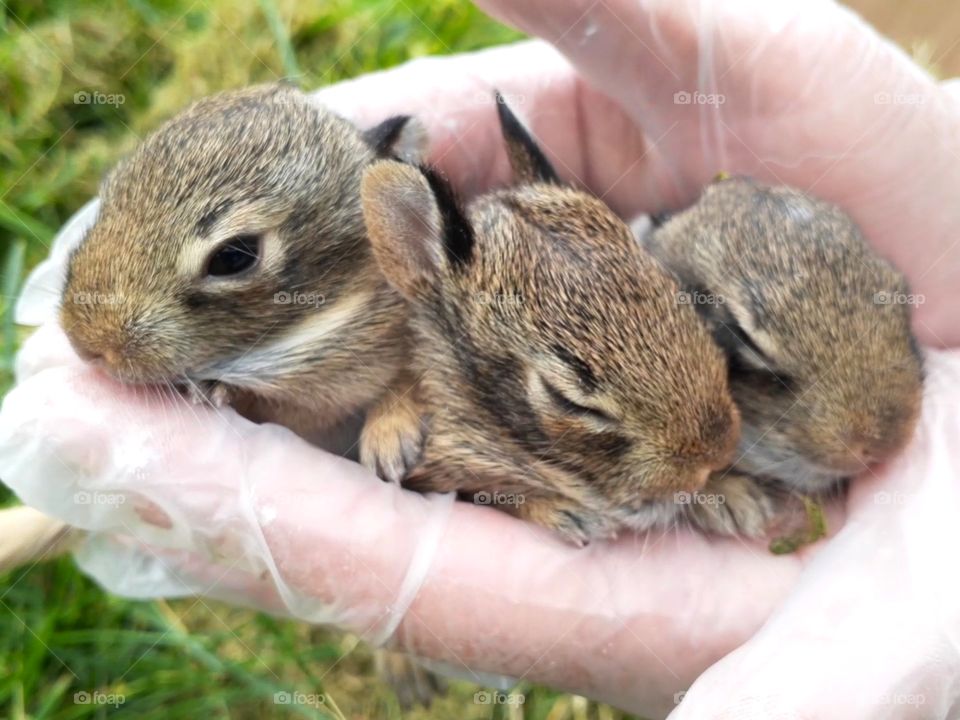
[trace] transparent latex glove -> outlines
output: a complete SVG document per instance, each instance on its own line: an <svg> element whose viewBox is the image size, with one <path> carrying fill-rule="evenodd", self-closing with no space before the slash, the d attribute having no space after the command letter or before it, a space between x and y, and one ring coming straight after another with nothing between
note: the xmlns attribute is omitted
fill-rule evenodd
<svg viewBox="0 0 960 720"><path fill-rule="evenodd" d="M957 433L956 354L931 354L929 394L919 437L900 461L861 481L833 524L848 511L854 520L835 539L787 557L771 557L762 545L669 532L573 550L547 534L495 511L401 492L275 428L253 426L238 418L132 395L72 361L53 327L24 350L23 379L0 413L0 472L25 500L84 527L103 529L80 554L85 566L112 589L146 596L198 590L311 619L338 621L382 637L402 614L396 637L415 653L461 667L522 677L597 697L655 718L673 711L676 695L736 647L740 656L790 640L782 621L803 597L817 597L818 621L841 646L856 616L833 589L866 586L862 604L909 572L919 593L940 593L945 609L959 606L933 573L849 557L849 546L871 553L871 517L884 512L898 532L882 538L891 552L937 565L929 537L944 526L918 514L927 503L936 506L934 517L956 517L956 458L940 452ZM950 346L960 338L948 308L956 285L959 248L949 246L958 211L951 196L960 183L956 162L958 113L948 93L850 14L834 5L743 2L726 4L544 3L484 4L491 11L555 43L573 62L539 42L452 58L426 59L324 90L317 99L366 125L397 112L416 112L430 126L433 157L468 194L506 179L507 167L489 94L495 85L533 127L563 175L592 189L626 215L682 205L718 170L743 172L805 188L845 205L882 251L903 266L926 301L917 311L917 331L927 344ZM898 675L926 681L926 709L950 707L957 663L952 645L931 664L919 640L898 666ZM887 707L876 696L855 707L845 699L858 691L848 665L834 667L826 639L819 666L838 693L828 704L858 710L845 717L875 717ZM705 684L737 656L713 666L678 711L712 718L723 703ZM78 490L123 493L130 501L81 510L60 500ZM956 637L955 619L946 612L930 621L929 637ZM724 105L683 101L675 92L724 92ZM882 92L923 95L923 103L883 102ZM781 695L769 717L792 717L791 696ZM783 656L772 655L762 669L790 671ZM131 536L146 539L154 555L132 552ZM355 555L380 572L361 579ZM873 611L894 623L900 619L888 605ZM877 676L876 694L898 689ZM157 530L157 521L170 519L175 531ZM820 577L831 566L843 583ZM132 454L139 472L121 471ZM387 607L391 623L375 616ZM126 527L110 521L123 512Z"/></svg>

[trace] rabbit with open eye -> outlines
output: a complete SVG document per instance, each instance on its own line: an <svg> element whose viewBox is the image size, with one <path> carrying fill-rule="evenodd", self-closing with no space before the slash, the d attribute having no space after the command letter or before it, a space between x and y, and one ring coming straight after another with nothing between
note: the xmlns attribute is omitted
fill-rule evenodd
<svg viewBox="0 0 960 720"><path fill-rule="evenodd" d="M60 321L77 353L125 382L188 386L199 396L218 403L228 399L256 419L276 421L307 435L367 411L360 458L386 478L397 482L417 456L421 434L412 381L404 366L409 351L404 301L380 274L366 237L359 197L362 170L377 158L411 153L420 139L417 126L405 117L394 117L364 134L344 120L312 104L304 94L288 85L271 85L224 93L199 101L154 132L109 174L102 186L100 211L95 223L70 258L60 312Z"/></svg>
<svg viewBox="0 0 960 720"><path fill-rule="evenodd" d="M577 544L612 535L620 528L645 528L673 520L684 506L675 502L676 493L700 490L710 473L730 463L738 437L738 415L728 391L725 358L692 308L676 302L679 288L633 238L627 226L597 198L561 184L541 151L499 97L497 107L518 185L479 197L463 208L443 178L431 170L384 160L366 169L361 192L369 236L384 273L409 300L428 426L423 459L403 485L419 490L455 491L554 529Z"/></svg>
<svg viewBox="0 0 960 720"><path fill-rule="evenodd" d="M906 279L870 248L851 219L839 209L794 189L765 186L749 179L733 178L713 182L691 208L671 216L645 235L644 244L675 275L729 357L731 390L741 413L743 428L735 469L752 476L777 479L789 489L803 493L827 492L841 481L895 455L911 439L919 412L923 379L922 358L910 329Z"/></svg>

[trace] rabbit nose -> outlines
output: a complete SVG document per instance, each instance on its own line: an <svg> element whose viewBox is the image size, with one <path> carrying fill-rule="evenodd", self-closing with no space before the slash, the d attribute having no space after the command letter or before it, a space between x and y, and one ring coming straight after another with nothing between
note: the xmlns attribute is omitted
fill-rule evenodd
<svg viewBox="0 0 960 720"><path fill-rule="evenodd" d="M876 452L875 443L867 440L859 440L857 441L849 442L845 444L845 453L846 457L843 464L847 470L856 474L865 471L867 467L878 460L878 453Z"/></svg>
<svg viewBox="0 0 960 720"><path fill-rule="evenodd" d="M73 342L73 348L81 359L86 362L106 370L111 370L117 367L121 359L121 353L113 347L98 347L78 342Z"/></svg>
<svg viewBox="0 0 960 720"><path fill-rule="evenodd" d="M854 460L867 464L871 461L871 455L867 443L863 442L851 444L848 449L849 453Z"/></svg>
<svg viewBox="0 0 960 720"><path fill-rule="evenodd" d="M675 477L675 481L668 488L664 488L664 496L677 495L689 495L699 492L706 484L711 472L711 468L706 466L695 469L678 471Z"/></svg>
<svg viewBox="0 0 960 720"><path fill-rule="evenodd" d="M75 351L82 361L95 364L102 359L102 355L97 351L86 347L78 343L74 343L73 346Z"/></svg>
<svg viewBox="0 0 960 720"><path fill-rule="evenodd" d="M690 492L696 492L703 488L706 484L713 469L707 465L692 474L689 485L686 489Z"/></svg>

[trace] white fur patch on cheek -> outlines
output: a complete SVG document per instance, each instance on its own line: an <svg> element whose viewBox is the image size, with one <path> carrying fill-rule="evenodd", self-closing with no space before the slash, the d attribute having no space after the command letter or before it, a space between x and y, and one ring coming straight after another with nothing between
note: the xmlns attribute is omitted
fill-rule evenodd
<svg viewBox="0 0 960 720"><path fill-rule="evenodd" d="M373 297L373 291L354 293L335 302L323 305L291 327L279 338L261 346L252 348L236 357L208 369L197 379L209 379L257 390L267 391L276 385L276 379L301 372L312 363L325 347L343 344L343 338L355 325L355 320L365 311Z"/></svg>

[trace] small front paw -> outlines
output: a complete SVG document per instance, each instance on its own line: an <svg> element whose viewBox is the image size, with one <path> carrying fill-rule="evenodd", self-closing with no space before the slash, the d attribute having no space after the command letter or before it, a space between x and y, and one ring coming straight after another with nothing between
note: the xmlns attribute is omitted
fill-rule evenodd
<svg viewBox="0 0 960 720"><path fill-rule="evenodd" d="M726 471L712 476L702 491L696 494L697 501L688 506L688 517L693 525L707 532L722 535L736 535L756 538L765 536L777 509L774 497L764 485L751 476L733 471Z"/></svg>
<svg viewBox="0 0 960 720"><path fill-rule="evenodd" d="M592 541L612 539L616 537L618 526L610 517L564 498L553 499L539 498L529 500L519 506L516 514L526 520L548 528L559 534L565 540L578 547L584 547Z"/></svg>
<svg viewBox="0 0 960 720"><path fill-rule="evenodd" d="M229 387L224 384L214 380L203 380L199 381L190 381L186 387L186 395L192 404L199 405L208 405L216 408L220 408L230 404L231 394Z"/></svg>
<svg viewBox="0 0 960 720"><path fill-rule="evenodd" d="M360 441L360 462L376 473L382 479L398 485L420 460L422 454L425 436L424 426L415 403L400 401L376 408L370 413L362 431Z"/></svg>

